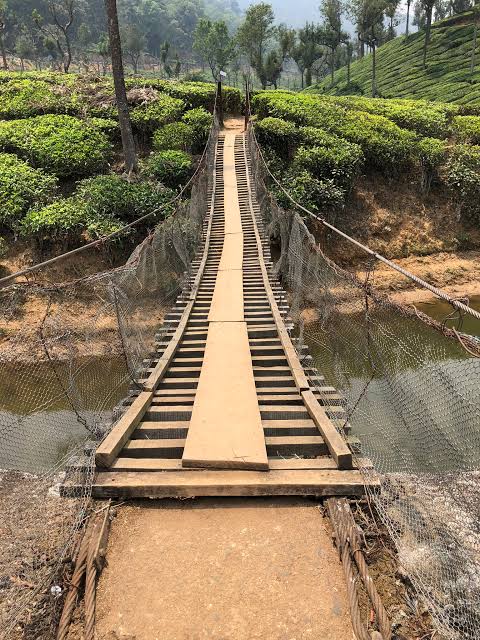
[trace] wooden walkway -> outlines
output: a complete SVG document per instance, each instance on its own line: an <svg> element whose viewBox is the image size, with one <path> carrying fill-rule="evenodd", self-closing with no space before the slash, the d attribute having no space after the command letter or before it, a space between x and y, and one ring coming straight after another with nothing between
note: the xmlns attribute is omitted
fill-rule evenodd
<svg viewBox="0 0 480 640"><path fill-rule="evenodd" d="M97 497L167 497L275 495L361 495L364 491L363 479L353 464L351 451L334 426L346 423L341 396L314 371L304 370L291 341L285 292L273 275L268 238L265 234L252 183L245 136L228 132L219 136L216 150L210 209L204 223L204 240L188 284L167 319L169 329L158 336L158 356L142 381L144 390L132 397L130 405L95 454L97 471L92 494Z"/></svg>

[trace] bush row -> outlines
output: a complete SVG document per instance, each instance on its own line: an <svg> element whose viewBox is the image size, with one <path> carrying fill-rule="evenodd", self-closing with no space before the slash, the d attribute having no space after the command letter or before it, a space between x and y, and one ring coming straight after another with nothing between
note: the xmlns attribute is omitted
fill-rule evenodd
<svg viewBox="0 0 480 640"><path fill-rule="evenodd" d="M212 115L202 107L185 112L181 121L168 124L156 130L153 137L153 145L155 149L159 151L168 150L179 150L188 151L194 153L201 153L207 141L210 129L212 125Z"/></svg>

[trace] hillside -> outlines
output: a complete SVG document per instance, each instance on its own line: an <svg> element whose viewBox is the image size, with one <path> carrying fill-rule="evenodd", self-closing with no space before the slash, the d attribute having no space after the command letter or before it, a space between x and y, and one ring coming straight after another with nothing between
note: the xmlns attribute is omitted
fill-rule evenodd
<svg viewBox="0 0 480 640"><path fill-rule="evenodd" d="M431 100L469 104L480 101L480 53L477 46L477 57L474 75L470 76L470 65L473 35L472 12L467 12L459 16L439 22L433 25L427 60L427 69L422 69L422 49L424 41L424 32L413 33L407 38L400 36L380 47L377 51L377 81L379 94L383 97L423 98ZM336 72L333 89L328 78L306 91L311 93L348 94L358 94L371 95L371 54L351 64L351 84L347 87L347 71L345 67Z"/></svg>

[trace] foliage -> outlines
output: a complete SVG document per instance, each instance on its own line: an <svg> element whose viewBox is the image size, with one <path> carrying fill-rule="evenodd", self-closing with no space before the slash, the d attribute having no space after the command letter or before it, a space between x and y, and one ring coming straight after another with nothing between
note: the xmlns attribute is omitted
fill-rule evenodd
<svg viewBox="0 0 480 640"><path fill-rule="evenodd" d="M38 237L56 239L61 236L70 237L79 235L80 230L88 225L88 220L80 201L74 198L56 199L53 203L42 208L32 209L24 218L21 225L21 230L23 235L34 235Z"/></svg>
<svg viewBox="0 0 480 640"><path fill-rule="evenodd" d="M42 80L19 79L17 75L15 80L0 83L0 119L12 119L25 118L46 113L62 113L68 111L68 99L63 91L60 90L58 85L54 85Z"/></svg>
<svg viewBox="0 0 480 640"><path fill-rule="evenodd" d="M294 124L280 118L272 117L267 117L255 124L255 131L260 143L269 147L275 151L279 156L287 159L292 155L298 138L298 131Z"/></svg>
<svg viewBox="0 0 480 640"><path fill-rule="evenodd" d="M324 178L320 180L315 177L307 170L296 171L295 169L287 173L283 181L287 190L294 200L315 213L322 215L332 210L336 210L342 207L344 200L344 191L337 185L333 179L328 178ZM292 207L292 203L279 188L275 194L280 205L287 209Z"/></svg>
<svg viewBox="0 0 480 640"><path fill-rule="evenodd" d="M164 207L167 202L173 198L173 192L161 185L155 185L146 181L130 182L117 174L107 174L85 179L79 182L75 194L76 198L82 201L86 213L90 219L119 219L124 222L130 222L156 209ZM162 218L171 210L167 207L159 217Z"/></svg>
<svg viewBox="0 0 480 640"><path fill-rule="evenodd" d="M57 186L57 179L45 173L39 169L35 169L12 154L0 153L0 223L13 229L27 212L30 207L46 203L54 196Z"/></svg>
<svg viewBox="0 0 480 640"><path fill-rule="evenodd" d="M193 127L183 122L175 122L166 125L156 130L153 136L153 148L158 151L167 150L179 150L188 151L191 147L194 135Z"/></svg>
<svg viewBox="0 0 480 640"><path fill-rule="evenodd" d="M245 14L245 18L237 33L237 40L241 49L248 58L250 64L257 74L262 85L262 88L266 88L268 80L265 67L266 61L265 57L272 39L275 34L274 17L272 6L264 2L260 2L249 6Z"/></svg>
<svg viewBox="0 0 480 640"><path fill-rule="evenodd" d="M432 182L438 180L438 170L441 165L445 163L446 159L447 147L446 143L442 140L427 137L422 139L418 143L418 150L419 158L422 169L422 191L427 194L430 189Z"/></svg>
<svg viewBox="0 0 480 640"><path fill-rule="evenodd" d="M6 151L12 151L28 159L35 165L52 172L59 176L87 175L100 170L106 165L110 157L112 148L107 136L95 127L74 117L65 115L53 115L49 114L26 119L0 122L0 148Z"/></svg>
<svg viewBox="0 0 480 640"><path fill-rule="evenodd" d="M172 188L178 187L189 179L193 172L193 164L190 155L182 151L169 150L152 153L144 165L144 171L146 175L159 181L165 185Z"/></svg>
<svg viewBox="0 0 480 640"><path fill-rule="evenodd" d="M159 94L157 98L153 101L144 103L133 108L130 113L132 124L144 132L151 132L156 128L175 121L180 118L185 108L185 104L181 99L175 98L165 95Z"/></svg>
<svg viewBox="0 0 480 640"><path fill-rule="evenodd" d="M7 242L4 238L0 236L0 258L3 258L6 254L8 250L8 246Z"/></svg>
<svg viewBox="0 0 480 640"><path fill-rule="evenodd" d="M453 120L453 129L456 136L461 142L468 142L476 145L480 144L480 116L456 116Z"/></svg>
<svg viewBox="0 0 480 640"><path fill-rule="evenodd" d="M213 122L213 118L211 114L203 108L199 107L188 111L182 116L182 122L186 124L192 128L194 136L192 142L191 147L192 153L200 153L203 149L207 142L208 138Z"/></svg>
<svg viewBox="0 0 480 640"><path fill-rule="evenodd" d="M459 209L461 214L479 223L480 219L480 146L458 145L453 151L446 168L446 182L458 204Z"/></svg>
<svg viewBox="0 0 480 640"><path fill-rule="evenodd" d="M317 146L309 148L305 147L300 147L297 151L292 166L292 168L298 171L306 170L319 180L333 179L334 183L347 191L350 190L361 165L362 157L361 149L357 148L357 153L353 153L353 144L350 148L340 144L341 145L324 147Z"/></svg>
<svg viewBox="0 0 480 640"><path fill-rule="evenodd" d="M207 19L202 19L197 24L194 34L194 41L193 48L209 66L213 77L216 81L220 80L220 71L225 71L235 55L235 43L234 39L230 37L226 23L223 21L213 22Z"/></svg>
<svg viewBox="0 0 480 640"><path fill-rule="evenodd" d="M429 52L426 68L422 66L424 38L424 32L411 33L407 38L400 36L382 45L376 52L378 92L386 99L396 97L458 103L468 108L476 106L480 99L480 68L477 64L472 75L470 68L470 56L473 38L473 21L465 14L449 20L432 25ZM330 80L326 79L306 91L310 93L324 93L340 95L354 93L369 94L371 86L371 54L352 62L350 73L351 85L347 86L347 67L340 69L335 73L333 88ZM429 135L440 135L430 130Z"/></svg>

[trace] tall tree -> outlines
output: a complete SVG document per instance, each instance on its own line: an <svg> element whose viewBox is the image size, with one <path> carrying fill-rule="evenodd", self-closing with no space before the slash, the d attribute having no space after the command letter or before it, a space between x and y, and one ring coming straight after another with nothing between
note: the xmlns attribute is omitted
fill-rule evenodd
<svg viewBox="0 0 480 640"><path fill-rule="evenodd" d="M218 82L220 79L220 71L226 69L235 56L236 47L234 39L230 37L226 23L223 21L213 22L207 19L201 19L198 23L194 35L194 49L209 66L213 77Z"/></svg>
<svg viewBox="0 0 480 640"><path fill-rule="evenodd" d="M49 22L46 22L41 14L35 9L33 13L33 20L40 31L48 38L54 41L62 63L64 72L68 73L72 58L72 29L75 20L79 12L78 0L49 0L47 4L49 18Z"/></svg>
<svg viewBox="0 0 480 640"><path fill-rule="evenodd" d="M421 0L421 5L424 10L425 14L426 21L425 26L425 33L423 49L423 68L426 68L427 52L428 47L430 40L431 29L433 6L434 8L435 0Z"/></svg>
<svg viewBox="0 0 480 640"><path fill-rule="evenodd" d="M125 26L122 30L122 38L124 54L129 60L131 62L134 74L138 74L138 67L145 45L145 38L137 25L133 24Z"/></svg>
<svg viewBox="0 0 480 640"><path fill-rule="evenodd" d="M396 19L397 11L400 1L401 0L387 0L385 11L388 23L387 30L387 40L390 40L396 37L396 32L395 28L398 24L398 19Z"/></svg>
<svg viewBox="0 0 480 640"><path fill-rule="evenodd" d="M312 67L317 60L323 57L323 52L319 43L319 27L311 23L307 23L304 27L299 30L298 35L298 43L294 48L292 55L299 68L302 75L302 89L304 85L304 71L305 73L305 83L307 87L311 85L312 79Z"/></svg>
<svg viewBox="0 0 480 640"><path fill-rule="evenodd" d="M477 45L478 29L478 25L480 18L480 4L479 0L475 0L473 8L473 36L471 56L470 63L470 75L474 74L475 67L476 53Z"/></svg>
<svg viewBox="0 0 480 640"><path fill-rule="evenodd" d="M322 0L320 7L320 12L324 20L324 24L319 28L319 36L320 42L330 50L330 61L331 81L332 87L334 82L335 60L336 52L338 47L348 36L342 29L342 15L343 9L341 0Z"/></svg>
<svg viewBox="0 0 480 640"><path fill-rule="evenodd" d="M265 72L265 62L269 46L273 38L276 34L276 29L274 26L274 14L271 5L263 2L255 5L251 5L246 12L244 21L240 26L237 33L237 40L240 47L247 56L250 64L257 74L264 90L267 85L267 78Z"/></svg>
<svg viewBox="0 0 480 640"><path fill-rule="evenodd" d="M372 97L376 97L377 93L376 68L376 49L383 36L384 30L384 20L386 5L386 0L353 0L353 12L357 17L357 24L359 41L370 48L372 55Z"/></svg>
<svg viewBox="0 0 480 640"><path fill-rule="evenodd" d="M118 19L116 0L105 0L105 5L107 16L109 39L112 62L112 68L119 119L119 123L125 160L125 170L129 175L137 170L137 159L128 106L125 84L121 42Z"/></svg>
<svg viewBox="0 0 480 640"><path fill-rule="evenodd" d="M409 33L409 28L410 12L411 0L407 0L407 6L406 21L405 36L408 37Z"/></svg>
<svg viewBox="0 0 480 640"><path fill-rule="evenodd" d="M8 69L8 64L6 54L5 39L5 35L7 20L7 4L6 0L0 0L0 53L1 51L3 69L6 70Z"/></svg>

